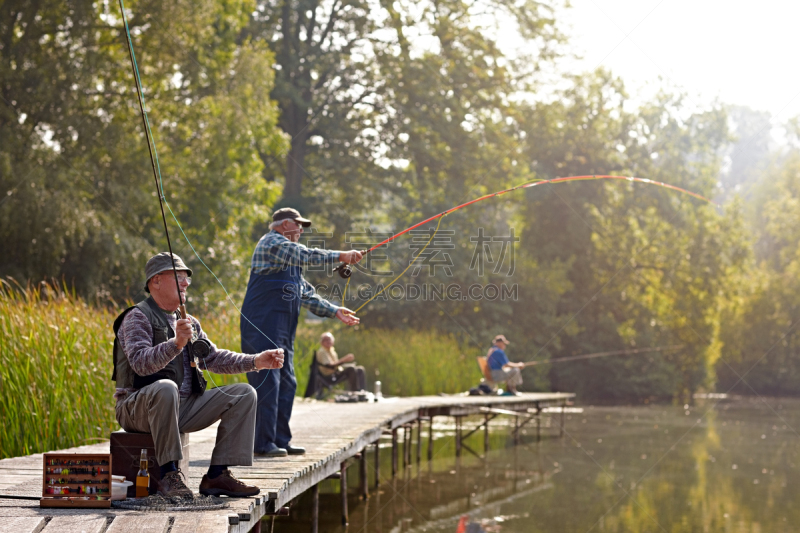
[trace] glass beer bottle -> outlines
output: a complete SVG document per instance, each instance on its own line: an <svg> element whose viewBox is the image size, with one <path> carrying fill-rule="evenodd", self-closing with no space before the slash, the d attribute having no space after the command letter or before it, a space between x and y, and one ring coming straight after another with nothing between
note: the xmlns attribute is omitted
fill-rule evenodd
<svg viewBox="0 0 800 533"><path fill-rule="evenodd" d="M149 489L150 479L148 469L148 461L146 449L142 449L140 459L140 468L137 474L135 486L136 486L136 498L142 498L149 496Z"/></svg>

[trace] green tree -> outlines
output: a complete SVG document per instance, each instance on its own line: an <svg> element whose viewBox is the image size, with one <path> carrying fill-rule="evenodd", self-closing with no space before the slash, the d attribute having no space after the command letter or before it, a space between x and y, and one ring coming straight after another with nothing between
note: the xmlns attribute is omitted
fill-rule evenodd
<svg viewBox="0 0 800 533"><path fill-rule="evenodd" d="M800 342L797 325L800 320L800 256L796 247L800 233L800 151L795 149L775 159L756 193L758 218L754 221L753 242L757 255L739 274L738 290L732 295L724 312L721 331L724 354L716 366L721 391L775 396L800 394L800 359L797 355Z"/></svg>
<svg viewBox="0 0 800 533"><path fill-rule="evenodd" d="M584 397L628 399L646 397L686 399L696 390L713 382L713 365L719 354L719 314L730 277L746 257L741 217L737 210L722 217L709 206L665 190L634 183L580 182L531 190L528 196L530 228L523 233L521 253L536 256L541 264L563 264L570 285L557 304L560 326L549 330L544 339L531 338L539 358L566 356L626 348L683 345L683 350L623 358L591 360L577 364L553 366L549 376L554 389L576 390ZM543 179L569 175L615 174L640 176L677 185L708 195L713 191L718 171L720 147L728 140L724 112L720 109L693 115L684 113L681 98L665 95L633 112L626 110L627 97L621 83L603 71L579 78L553 102L533 106L526 121L532 165Z"/></svg>
<svg viewBox="0 0 800 533"><path fill-rule="evenodd" d="M376 29L375 6L361 0L338 0L331 2L316 0L259 0L248 27L247 36L265 44L275 52L275 84L272 94L280 109L280 126L290 140L288 151L276 159L270 151L260 153L264 164L264 177L269 181L275 180L277 174L283 174L283 202L308 212L316 212L337 229L337 237L349 228L355 213L365 212L380 197L376 195L380 187L375 178L380 172L373 159L379 140L375 129L380 118L381 102L377 95L381 82L376 76L371 40Z"/></svg>
<svg viewBox="0 0 800 533"><path fill-rule="evenodd" d="M0 104L0 182L5 193L0 212L2 238L10 251L0 261L0 272L21 279L64 278L83 294L110 294L120 298L141 292L141 266L148 255L165 247L150 164L138 111L119 12L114 4L83 2L36 2L3 2L3 21L0 25L2 97ZM275 125L278 115L268 96L272 88L269 52L260 46L236 41L254 6L248 2L208 0L199 4L142 1L129 4L129 19L156 143L159 149L166 197L204 256L225 275L242 276L244 267L236 264L253 225L279 191L260 180L262 166L258 152L277 152L284 142ZM180 240L173 224L173 243L188 260L191 252Z"/></svg>
<svg viewBox="0 0 800 533"><path fill-rule="evenodd" d="M383 155L394 185L387 188L382 210L392 222L381 227L397 230L477 196L524 181L530 177L520 149L524 142L514 96L536 87L537 79L527 69L550 61L561 38L546 7L532 2L515 3L442 1L418 3L382 2L386 14L383 45L375 49L383 89L380 96L391 110L381 131L385 145ZM446 216L424 262L412 269L402 283L430 286L455 286L461 296L439 301L420 299L403 302L374 300L369 307L370 323L414 328L432 323L463 336L475 347L483 350L488 338L510 312L509 306L474 300L466 295L470 284L507 282L505 274L479 274L471 268L475 244L471 240L481 228L489 235L509 235L509 225L515 215L513 198L503 198ZM436 222L392 244L380 269L398 274L420 252ZM529 38L526 62L512 60L498 45L493 29L500 19ZM392 277L366 278L373 285L388 282Z"/></svg>

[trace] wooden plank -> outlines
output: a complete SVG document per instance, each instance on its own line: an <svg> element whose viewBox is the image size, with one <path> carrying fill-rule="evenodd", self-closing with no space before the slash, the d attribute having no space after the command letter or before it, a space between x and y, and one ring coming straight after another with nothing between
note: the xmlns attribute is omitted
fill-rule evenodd
<svg viewBox="0 0 800 533"><path fill-rule="evenodd" d="M402 413L393 418L390 422L390 429L394 429L403 425L410 422L414 421L418 418L419 414L419 410L413 410L413 411Z"/></svg>
<svg viewBox="0 0 800 533"><path fill-rule="evenodd" d="M170 533L219 533L228 531L228 520L227 515L216 512L206 512L201 514L197 513L181 513L176 515L174 523Z"/></svg>
<svg viewBox="0 0 800 533"><path fill-rule="evenodd" d="M42 479L42 475L41 471L36 475L4 475L0 474L0 483L9 484L32 483L30 482L41 484Z"/></svg>
<svg viewBox="0 0 800 533"><path fill-rule="evenodd" d="M273 472L269 471L255 471L247 470L235 476L239 479L253 479L258 478L281 479L289 480L298 476L297 472L285 472L277 471Z"/></svg>
<svg viewBox="0 0 800 533"><path fill-rule="evenodd" d="M486 413L506 415L515 416L522 416L528 414L529 410L527 409L524 411L517 411L504 409L485 407L481 407L480 410L481 412Z"/></svg>
<svg viewBox="0 0 800 533"><path fill-rule="evenodd" d="M43 533L101 533L105 528L107 520L105 515L101 516L93 515L95 516L68 515L70 516L55 516L44 528Z"/></svg>
<svg viewBox="0 0 800 533"><path fill-rule="evenodd" d="M106 533L165 533L169 528L169 516L165 515L160 515L149 514L145 515L131 515L117 516L108 528Z"/></svg>
<svg viewBox="0 0 800 533"><path fill-rule="evenodd" d="M0 533L38 533L44 528L46 521L45 517L34 517L4 517L0 523Z"/></svg>

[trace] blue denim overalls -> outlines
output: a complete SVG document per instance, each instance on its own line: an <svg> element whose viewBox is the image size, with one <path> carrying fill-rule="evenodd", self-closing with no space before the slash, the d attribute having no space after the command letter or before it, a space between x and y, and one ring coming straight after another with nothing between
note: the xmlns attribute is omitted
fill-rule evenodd
<svg viewBox="0 0 800 533"><path fill-rule="evenodd" d="M240 318L240 327L243 353L256 354L268 349L283 348L285 357L283 367L278 370L264 370L247 373L249 383L256 388L258 398L256 418L254 452L265 453L273 449L273 445L284 448L290 441L292 436L289 426L297 383L294 372L293 357L293 347L300 309L301 267L291 266L277 272L264 275L251 273L244 302L241 311L244 316Z"/></svg>

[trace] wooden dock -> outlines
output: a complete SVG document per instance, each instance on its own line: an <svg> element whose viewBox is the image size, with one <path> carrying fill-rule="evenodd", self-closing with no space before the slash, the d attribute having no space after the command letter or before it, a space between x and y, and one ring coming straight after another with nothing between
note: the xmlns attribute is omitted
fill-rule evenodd
<svg viewBox="0 0 800 533"><path fill-rule="evenodd" d="M264 516L280 514L287 504L302 493L311 490L313 501L318 502L317 484L330 477L338 478L346 495L348 482L345 466L354 461L360 462L359 479L352 482L366 497L370 487L380 480L377 469L373 480L367 479L367 461L374 460L378 465L378 442L384 433L392 437L392 472L380 472L380 476L394 475L401 467L413 463L412 448L416 449L416 461L420 461L423 424L432 426L434 417L454 417L456 426L455 447L457 455L472 450L463 441L478 430L483 432L486 447L491 420L501 415L514 418L513 434L516 439L523 424L533 424L539 436L542 409L562 406L561 415L554 414L563 426L563 406L575 396L570 393L526 393L516 397L478 396L440 396L397 398L374 403L333 403L296 400L292 419L293 443L307 448L308 454L275 459L256 459L252 467L232 467L234 475L246 482L261 487L261 494L252 498L230 499L230 508L214 511L190 512L139 512L112 508L83 510L40 509L37 501L0 498L0 533L130 533L134 532L173 533L242 533L259 530ZM0 495L41 496L42 478L42 454L0 460ZM216 434L216 425L191 435L190 469L186 474L189 488L196 491L207 469ZM108 453L110 445L106 442L62 451L81 453ZM483 417L479 425L468 430L463 427L462 418L476 415ZM342 520L347 521L347 498L342 498ZM401 433L404 441L403 457L399 457L398 440ZM316 529L316 522L312 516L312 529Z"/></svg>

